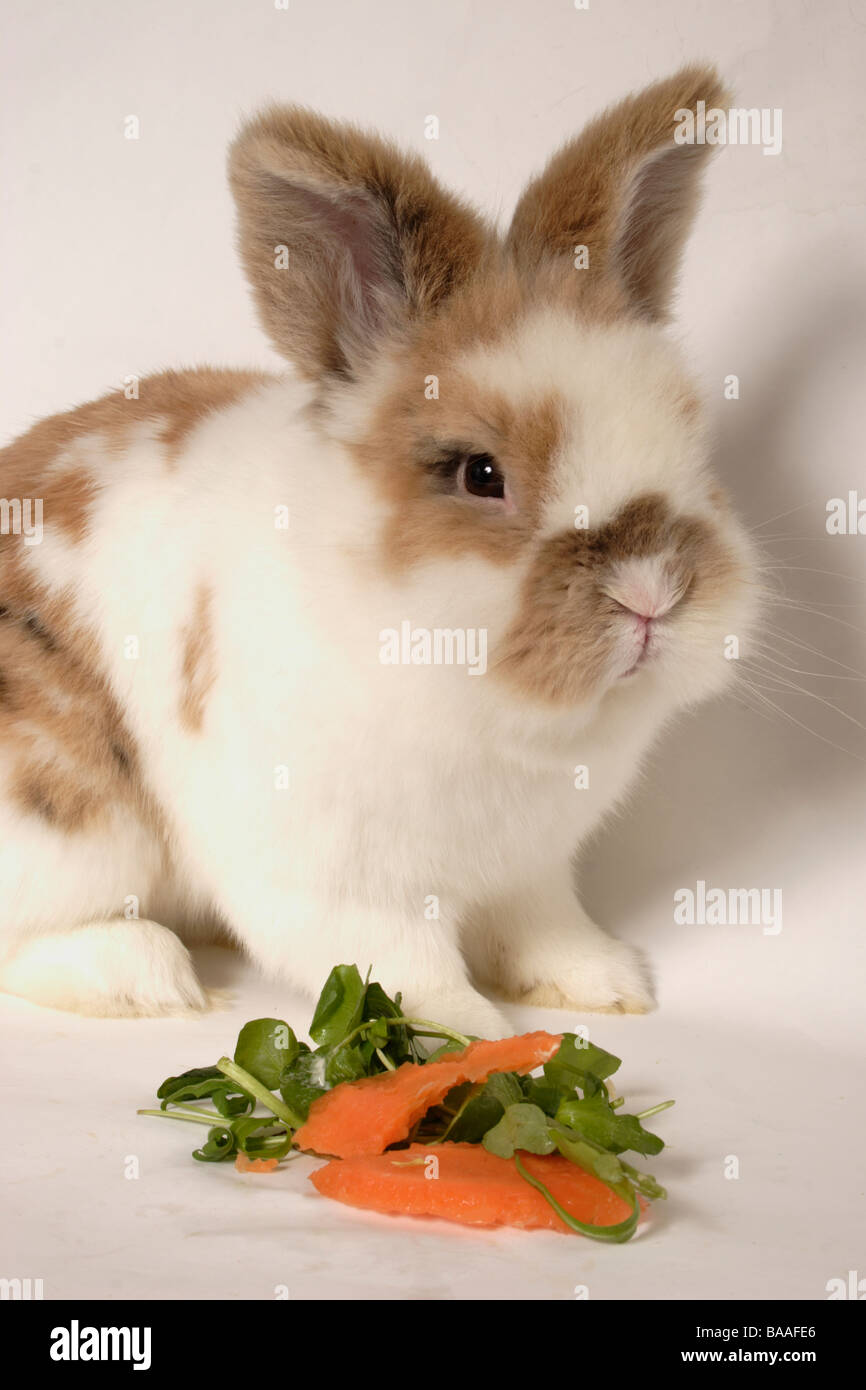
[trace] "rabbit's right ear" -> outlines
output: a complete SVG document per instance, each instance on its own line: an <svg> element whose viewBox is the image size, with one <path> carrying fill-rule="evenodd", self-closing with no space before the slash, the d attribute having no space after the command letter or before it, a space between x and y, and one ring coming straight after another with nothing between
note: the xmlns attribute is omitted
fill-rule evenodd
<svg viewBox="0 0 866 1390"><path fill-rule="evenodd" d="M230 151L230 179L238 210L240 251L263 324L276 349L310 378L355 377L383 338L416 316L431 311L473 274L492 238L481 218L440 187L421 158L404 154L380 138L298 107L270 107L243 128Z"/></svg>
<svg viewBox="0 0 866 1390"><path fill-rule="evenodd" d="M690 66L630 97L598 116L577 138L567 143L550 161L544 172L531 182L518 203L506 243L521 269L530 270L545 259L556 258L573 281L572 256L580 246L587 250L589 276L598 283L614 285L633 311L653 321L667 317L678 263L698 205L701 174L714 146L700 143L678 143L675 135L678 118L695 114L703 101L705 109L727 105L728 93L713 67Z"/></svg>

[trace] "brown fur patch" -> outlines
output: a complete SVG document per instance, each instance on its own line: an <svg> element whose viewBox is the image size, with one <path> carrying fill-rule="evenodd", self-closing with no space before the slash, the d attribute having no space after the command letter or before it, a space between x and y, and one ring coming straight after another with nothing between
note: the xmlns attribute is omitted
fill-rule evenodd
<svg viewBox="0 0 866 1390"><path fill-rule="evenodd" d="M137 752L118 705L99 669L96 642L74 617L69 598L50 596L26 577L22 568L7 560L0 568L0 589L4 600L0 613L0 667L3 677L0 705L0 745L14 760L9 789L24 813L35 815L66 833L84 830L104 821L112 806L123 804L131 807L162 836L162 819L142 780Z"/></svg>
<svg viewBox="0 0 866 1390"><path fill-rule="evenodd" d="M206 368L166 372L141 378L138 399L127 399L120 390L43 420L0 451L0 497L43 498L45 527L56 523L75 540L86 533L87 513L96 489L88 475L86 450L76 454L73 465L54 474L51 467L80 440L93 435L107 449L117 451L125 445L130 429L143 422L160 423L162 440L175 456L194 427L210 413L229 406L269 378L263 373ZM0 536L0 545L9 538Z"/></svg>
<svg viewBox="0 0 866 1390"><path fill-rule="evenodd" d="M604 674L613 649L621 606L606 594L603 583L618 560L664 554L667 574L681 595L680 605L714 597L735 572L736 564L711 524L702 519L674 516L662 496L651 494L634 500L607 524L594 530L564 531L541 543L525 582L520 611L491 666L491 672L514 684L534 698L553 704L575 704L592 692Z"/></svg>
<svg viewBox="0 0 866 1390"><path fill-rule="evenodd" d="M197 733L202 731L206 699L216 679L216 664L212 615L213 589L203 584L197 589L193 613L183 633L183 640L179 710L181 725L190 732Z"/></svg>
<svg viewBox="0 0 866 1390"><path fill-rule="evenodd" d="M87 532L90 508L98 492L97 483L85 469L71 469L60 474L50 476L42 487L43 505L43 524L50 527L55 526L74 542L81 541Z"/></svg>

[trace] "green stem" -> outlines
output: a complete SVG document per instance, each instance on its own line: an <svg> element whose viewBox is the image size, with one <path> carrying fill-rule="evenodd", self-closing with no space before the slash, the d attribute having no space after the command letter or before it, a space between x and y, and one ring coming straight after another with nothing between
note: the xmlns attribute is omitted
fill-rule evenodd
<svg viewBox="0 0 866 1390"><path fill-rule="evenodd" d="M225 1118L214 1112L202 1111L189 1108L177 1107L169 1110L157 1109L141 1109L136 1111L137 1114L169 1118L211 1125L225 1125Z"/></svg>
<svg viewBox="0 0 866 1390"><path fill-rule="evenodd" d="M429 1020L414 1019L400 1016L395 1018L384 1018L362 1022L336 1045L334 1052L353 1042L355 1038L367 1031L375 1024L384 1022L387 1027L411 1026L418 1036L448 1038L459 1043L464 1047L469 1046L472 1040L464 1035Z"/></svg>
<svg viewBox="0 0 866 1390"><path fill-rule="evenodd" d="M673 1100L668 1100L660 1103L653 1107L638 1113L635 1117L641 1121L665 1110L676 1104Z"/></svg>
<svg viewBox="0 0 866 1390"><path fill-rule="evenodd" d="M304 1122L285 1103L282 1099L277 1097L251 1074L227 1057L223 1057L216 1064L217 1068L230 1079L252 1094L269 1110L293 1130L301 1127Z"/></svg>
<svg viewBox="0 0 866 1390"><path fill-rule="evenodd" d="M574 1217L558 1203L544 1183L532 1176L525 1168L518 1153L514 1153L514 1161L518 1172L528 1183L539 1191L551 1207L570 1229L596 1240L611 1243L623 1243L630 1239L637 1227L640 1216L640 1208L637 1195L628 1183L620 1183L610 1189L627 1200L632 1200L632 1213L623 1221L614 1225L602 1226L581 1222Z"/></svg>
<svg viewBox="0 0 866 1390"><path fill-rule="evenodd" d="M464 1035L435 1022L427 1020L403 1017L387 1021L390 1024L411 1026L416 1031L426 1029L430 1032L420 1032L420 1036L429 1036L449 1038L459 1043L464 1047L468 1047L472 1040Z"/></svg>
<svg viewBox="0 0 866 1390"><path fill-rule="evenodd" d="M378 1046L375 1050L377 1055L382 1063L388 1071L393 1071L397 1069L393 1062Z"/></svg>

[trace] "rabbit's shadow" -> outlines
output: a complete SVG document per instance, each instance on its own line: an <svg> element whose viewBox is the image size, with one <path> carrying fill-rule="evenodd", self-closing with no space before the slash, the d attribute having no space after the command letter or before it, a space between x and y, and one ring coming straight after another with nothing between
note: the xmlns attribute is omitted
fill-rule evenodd
<svg viewBox="0 0 866 1390"><path fill-rule="evenodd" d="M583 852L580 871L582 901L596 920L624 935L651 898L667 898L672 884L688 883L728 868L737 884L736 866L760 848L767 874L791 861L790 821L808 801L819 818L822 806L863 775L866 739L850 717L864 721L862 684L821 679L805 683L820 696L769 693L799 724L760 705L760 696L733 694L685 719L663 736L629 805ZM826 497L816 496L815 478L806 476L802 456L793 470L791 439L798 417L820 406L830 374L843 375L851 355L866 352L866 305L862 297L820 297L817 285L812 298L800 304L799 332L788 325L770 371L748 380L749 408L738 402L720 417L715 465L743 520L758 542L781 533L797 540L765 547L770 567L786 559L803 568L784 574L785 593L798 604L819 601L842 620L797 612L789 606L769 608L766 621L820 652L773 642L776 661L838 675L843 669L827 660L866 670L866 634L846 625L859 617L853 602L865 594L861 546L854 537L830 537L825 530L826 503L842 475L855 487L858 462L828 454ZM769 317L802 278L802 263L786 268L782 283L767 289L765 305L750 305L745 323L764 310ZM773 669L784 678L803 684L802 677L777 664ZM834 715L818 696L834 701L849 717ZM835 571L832 575L809 573L810 569Z"/></svg>

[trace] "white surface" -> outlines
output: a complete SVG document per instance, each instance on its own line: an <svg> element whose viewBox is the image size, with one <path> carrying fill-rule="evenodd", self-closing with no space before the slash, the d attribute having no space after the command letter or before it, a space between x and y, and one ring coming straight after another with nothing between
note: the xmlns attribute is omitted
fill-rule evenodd
<svg viewBox="0 0 866 1390"><path fill-rule="evenodd" d="M656 1123L672 1146L653 1166L672 1194L653 1226L629 1246L609 1249L554 1235L472 1232L357 1215L315 1197L301 1161L275 1179L192 1162L193 1127L134 1117L165 1074L218 1057L247 1018L273 1012L302 1027L310 1007L243 975L237 960L211 955L210 975L237 977L235 1010L196 1023L83 1021L0 999L5 1127L2 1276L44 1278L46 1296L269 1297L280 1283L295 1297L571 1298L578 1283L594 1298L825 1297L826 1280L866 1269L863 1222L863 847L866 837L862 684L839 678L864 669L865 537L825 535L825 501L863 485L861 376L866 356L862 8L843 0L795 4L593 0L586 14L559 3L292 0L285 14L263 0L156 0L145 6L7 2L0 102L3 184L14 196L0 228L2 429L9 437L39 415L100 393L130 373L196 361L271 363L234 259L223 150L241 114L273 95L375 125L426 154L443 179L502 216L552 149L606 103L693 58L714 58L746 106L783 107L784 146L777 159L749 147L721 151L683 273L679 320L717 416L719 470L747 521L758 528L788 596L828 616L774 608L769 621L817 652L784 643L776 671L813 692L772 696L791 716L765 719L735 701L705 711L666 738L628 813L602 836L587 868L588 904L598 919L649 950L659 981L659 1013L643 1019L596 1018L592 1035L625 1058L622 1086L639 1104L674 1095L679 1106ZM784 929L674 926L672 893L701 878L713 886L782 888ZM143 125L138 143L122 139L123 119L135 112ZM723 401L722 378L740 375L740 400ZM422 138L427 114L440 116L440 141ZM561 1019L527 1012L514 1018L521 1028ZM125 1155L140 1156L139 1180L123 1179ZM722 1175L729 1154L741 1160L738 1181Z"/></svg>
<svg viewBox="0 0 866 1390"><path fill-rule="evenodd" d="M201 1165L189 1156L206 1129L138 1115L165 1076L231 1051L240 1024L253 1016L283 1016L300 1029L309 1018L310 1006L250 977L233 955L215 950L199 953L205 979L238 987L234 1008L198 1022L80 1020L3 998L5 1142L3 1146L4 1274L43 1279L45 1298L273 1298L276 1286L287 1285L291 1299L573 1299L576 1285L587 1285L590 1299L825 1298L826 1280L863 1267L862 1077L859 1073L857 1023L844 998L792 1010L789 980L806 963L794 933L766 939L739 927L736 945L713 936L659 952L665 975L664 1007L650 1018L588 1018L594 1039L624 1057L619 1086L636 1109L675 1095L677 1106L654 1121L671 1148L645 1165L669 1186L669 1200L630 1244L614 1248L554 1233L469 1230L444 1223L357 1213L318 1196L306 1178L315 1161L295 1159L276 1175L239 1175L232 1164ZM577 1020L535 1010L514 1010L516 1027L557 1026ZM826 970L809 970L816 995L829 992ZM740 1178L724 1178L728 1156L739 1158ZM125 1178L130 1155L138 1158L140 1177Z"/></svg>

